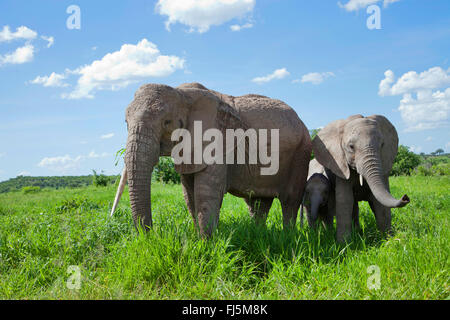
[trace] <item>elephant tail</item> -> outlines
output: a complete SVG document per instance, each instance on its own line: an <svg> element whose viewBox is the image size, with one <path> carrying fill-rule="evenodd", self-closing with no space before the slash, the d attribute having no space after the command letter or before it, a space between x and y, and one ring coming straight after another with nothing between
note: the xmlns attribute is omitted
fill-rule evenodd
<svg viewBox="0 0 450 320"><path fill-rule="evenodd" d="M121 176L121 177L116 194L110 216L113 216L114 213L120 200L122 194L127 180L127 170L125 165Z"/></svg>

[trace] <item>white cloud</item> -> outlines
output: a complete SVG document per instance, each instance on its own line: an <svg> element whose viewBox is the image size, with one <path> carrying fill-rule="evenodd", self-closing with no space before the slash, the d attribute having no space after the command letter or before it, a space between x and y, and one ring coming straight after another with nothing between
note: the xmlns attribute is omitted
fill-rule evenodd
<svg viewBox="0 0 450 320"><path fill-rule="evenodd" d="M11 31L9 26L5 25L0 32L0 42L9 42L15 40L26 40L25 45L19 47L13 52L8 53L4 54L0 54L0 65L11 64L21 64L26 63L32 61L34 56L35 48L31 43L37 36L39 34L37 32L25 26L21 26L17 28L15 32ZM48 48L52 46L54 42L54 38L52 37L42 36L40 37L48 42L47 47Z"/></svg>
<svg viewBox="0 0 450 320"><path fill-rule="evenodd" d="M66 70L66 74L73 74L80 75L75 90L71 93L62 95L63 98L73 99L88 98L93 98L93 92L100 90L116 90L128 86L129 84L148 77L163 77L168 76L178 69L183 69L185 60L176 56L169 56L161 54L156 45L146 39L142 39L137 45L127 44L122 45L121 50L106 54L101 60L97 60L88 65L82 66L74 70Z"/></svg>
<svg viewBox="0 0 450 320"><path fill-rule="evenodd" d="M0 31L0 42L7 42L19 39L30 40L35 39L37 36L37 32L34 31L25 26L21 26L16 29L16 32L11 32L10 27L7 25L3 27L2 31Z"/></svg>
<svg viewBox="0 0 450 320"><path fill-rule="evenodd" d="M170 31L171 24L180 23L190 27L190 32L196 31L202 33L207 32L212 25L220 25L235 18L241 18L253 11L256 0L159 0L155 8L160 15L168 16L168 19L165 23L166 29Z"/></svg>
<svg viewBox="0 0 450 320"><path fill-rule="evenodd" d="M31 173L27 171L23 171L21 172L16 176L30 176L31 174Z"/></svg>
<svg viewBox="0 0 450 320"><path fill-rule="evenodd" d="M415 153L419 153L422 152L422 147L420 146L411 146L410 148L410 152L411 151Z"/></svg>
<svg viewBox="0 0 450 320"><path fill-rule="evenodd" d="M429 135L426 139L427 142L431 141L434 139L430 136Z"/></svg>
<svg viewBox="0 0 450 320"><path fill-rule="evenodd" d="M257 78L252 79L252 82L259 83L259 84L269 82L275 79L282 79L290 75L286 68L282 68L276 70L272 73L268 75L260 77L255 77Z"/></svg>
<svg viewBox="0 0 450 320"><path fill-rule="evenodd" d="M46 157L42 159L38 165L40 167L47 168L56 171L62 172L79 167L80 162L83 158L82 156L78 156L74 158L68 155L63 156L51 157Z"/></svg>
<svg viewBox="0 0 450 320"><path fill-rule="evenodd" d="M54 42L54 37L50 36L41 36L42 39L48 42L47 44L47 48L51 48L49 47L53 46Z"/></svg>
<svg viewBox="0 0 450 320"><path fill-rule="evenodd" d="M62 173L67 172L71 170L76 169L80 167L81 162L87 159L94 159L105 158L111 155L105 152L98 154L94 151L92 151L87 155L79 155L75 157L72 157L68 155L52 157L46 157L41 160L38 165L40 167L45 168Z"/></svg>
<svg viewBox="0 0 450 320"><path fill-rule="evenodd" d="M0 158L4 157L6 154L7 153L0 153Z"/></svg>
<svg viewBox="0 0 450 320"><path fill-rule="evenodd" d="M325 80L330 77L334 77L336 75L332 72L325 72L321 73L313 72L314 73L309 73L302 76L301 80L296 79L292 82L295 83L299 82L304 83L311 83L315 85L321 84Z"/></svg>
<svg viewBox="0 0 450 320"><path fill-rule="evenodd" d="M385 73L385 78L380 82L379 93L381 96L394 95L399 95L422 90L441 88L450 84L450 67L447 71L439 67L434 67L419 74L414 71L410 71L404 74L395 83L395 76L392 70L387 70Z"/></svg>
<svg viewBox="0 0 450 320"><path fill-rule="evenodd" d="M105 134L101 136L101 139L109 139L113 137L114 137L114 133L108 133L110 134Z"/></svg>
<svg viewBox="0 0 450 320"><path fill-rule="evenodd" d="M338 5L342 8L343 8L348 11L357 11L364 8L368 7L370 5L375 4L381 1L383 1L383 6L386 7L391 3L393 3L401 0L349 0L346 4L342 4L339 0Z"/></svg>
<svg viewBox="0 0 450 320"><path fill-rule="evenodd" d="M33 60L34 54L34 46L30 44L26 44L25 46L17 48L14 52L8 54L2 55L0 55L0 66L6 64L21 64L29 62Z"/></svg>
<svg viewBox="0 0 450 320"><path fill-rule="evenodd" d="M407 72L396 81L394 72L388 69L385 73L385 78L379 83L379 96L391 96L402 95L398 109L406 125L406 131L418 131L449 126L450 106L450 69L446 71L439 67L434 67L419 74L414 71Z"/></svg>
<svg viewBox="0 0 450 320"><path fill-rule="evenodd" d="M70 86L62 80L66 79L66 75L60 74L54 72L49 76L39 76L34 79L34 80L30 81L30 83L35 84L41 84L45 87L65 87Z"/></svg>
<svg viewBox="0 0 450 320"><path fill-rule="evenodd" d="M87 158L95 159L96 158L104 158L110 156L110 154L105 152L101 153L102 154L98 154L94 151L92 151L88 154Z"/></svg>
<svg viewBox="0 0 450 320"><path fill-rule="evenodd" d="M253 24L251 23L246 23L242 25L236 25L238 24L232 25L230 27L231 30L236 32L237 31L241 31L239 30L251 28L253 27Z"/></svg>
<svg viewBox="0 0 450 320"><path fill-rule="evenodd" d="M446 151L448 152L450 149L450 142L447 142L445 146Z"/></svg>

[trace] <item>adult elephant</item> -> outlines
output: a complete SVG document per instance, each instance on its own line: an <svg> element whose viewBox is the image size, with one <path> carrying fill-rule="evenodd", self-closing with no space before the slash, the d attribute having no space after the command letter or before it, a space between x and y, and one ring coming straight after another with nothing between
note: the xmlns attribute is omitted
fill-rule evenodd
<svg viewBox="0 0 450 320"><path fill-rule="evenodd" d="M343 242L351 232L352 220L358 221L358 201L368 201L376 219L377 226L381 232L391 232L391 208L399 208L405 206L410 201L407 195L398 200L392 197L389 188L389 176L398 148L398 136L395 128L385 116L375 115L367 117L360 115L354 115L345 119L334 121L323 128L313 140L312 144L316 159L325 167L332 171L335 176L336 227L338 241Z"/></svg>
<svg viewBox="0 0 450 320"><path fill-rule="evenodd" d="M195 124L201 123L203 132L209 129L218 129L225 136L228 129L240 130L278 129L279 137L278 141L272 141L273 137L263 146L259 138L259 149L271 149L272 155L276 154L279 161L277 173L263 175L260 170L267 169L267 162L260 158L256 164L251 164L249 160L242 164L227 161L223 164L207 162L203 159L174 166L180 175L187 206L201 235L209 237L218 223L223 196L227 192L246 200L251 214L258 222L264 223L274 198L278 197L282 206L284 226L295 222L305 186L311 149L311 142L308 130L292 108L281 101L258 95L248 95L236 97L209 90L199 83L182 84L177 88L159 84L146 84L139 88L133 100L126 110L126 120L128 128L128 137L125 156L125 166L111 213L115 210L127 178L128 179L131 208L135 226L142 226L146 229L152 226L151 201L151 179L152 171L160 156L170 156L172 148L178 143L172 141L172 135L176 129L186 129L194 141L199 138ZM255 155L246 148L246 160ZM249 146L252 142L244 138L245 145ZM203 147L208 143L203 142Z"/></svg>

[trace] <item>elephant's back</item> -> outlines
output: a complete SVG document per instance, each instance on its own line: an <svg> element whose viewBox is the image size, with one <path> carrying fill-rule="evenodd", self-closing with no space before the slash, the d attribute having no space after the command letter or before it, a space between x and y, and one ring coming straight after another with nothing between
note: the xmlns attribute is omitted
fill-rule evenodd
<svg viewBox="0 0 450 320"><path fill-rule="evenodd" d="M293 144L297 144L304 139L304 135L308 132L304 124L293 109L281 100L273 99L265 96L252 94L240 96L233 99L235 109L239 112L241 118L249 127L257 129L280 129L280 139L287 141L287 140L291 140Z"/></svg>

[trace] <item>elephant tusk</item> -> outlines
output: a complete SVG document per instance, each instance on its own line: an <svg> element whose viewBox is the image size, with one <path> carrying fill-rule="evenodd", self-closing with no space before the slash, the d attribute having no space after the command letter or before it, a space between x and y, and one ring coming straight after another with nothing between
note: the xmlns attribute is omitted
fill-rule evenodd
<svg viewBox="0 0 450 320"><path fill-rule="evenodd" d="M363 186L363 177L360 173L359 178L360 186Z"/></svg>
<svg viewBox="0 0 450 320"><path fill-rule="evenodd" d="M110 216L113 216L114 213L120 200L122 194L127 180L127 172L126 167L124 167L115 197L113 206L111 211Z"/></svg>

